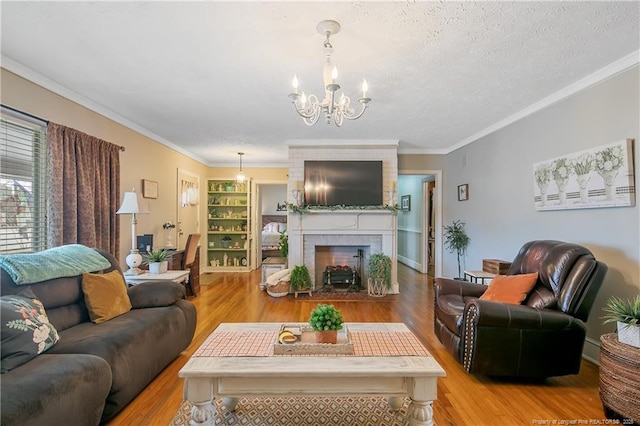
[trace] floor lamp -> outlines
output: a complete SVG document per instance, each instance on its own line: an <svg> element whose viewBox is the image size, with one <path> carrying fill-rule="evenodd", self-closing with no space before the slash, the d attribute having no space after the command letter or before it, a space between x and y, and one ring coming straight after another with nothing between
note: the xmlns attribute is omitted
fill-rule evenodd
<svg viewBox="0 0 640 426"><path fill-rule="evenodd" d="M131 250L129 254L126 258L126 264L130 267L123 275L140 275L143 271L138 268L142 263L142 258L136 246L136 223L137 225L136 215L141 213L138 204L137 194L134 190L133 192L125 192L122 204L116 214L132 214L131 229L132 233Z"/></svg>

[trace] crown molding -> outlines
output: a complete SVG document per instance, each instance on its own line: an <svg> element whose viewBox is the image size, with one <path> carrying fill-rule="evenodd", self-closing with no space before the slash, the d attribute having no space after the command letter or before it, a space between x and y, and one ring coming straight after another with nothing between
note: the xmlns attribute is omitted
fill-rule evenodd
<svg viewBox="0 0 640 426"><path fill-rule="evenodd" d="M640 63L640 50L637 50L583 78L548 96L520 111L507 117L506 118L451 146L446 153L452 152L481 138L497 131L536 112L555 104L579 92L589 88L632 68Z"/></svg>
<svg viewBox="0 0 640 426"><path fill-rule="evenodd" d="M206 166L206 162L192 153L133 122L109 109L50 79L41 75L21 64L2 54L1 59L1 64L3 68L50 91L84 107L153 140L186 156Z"/></svg>

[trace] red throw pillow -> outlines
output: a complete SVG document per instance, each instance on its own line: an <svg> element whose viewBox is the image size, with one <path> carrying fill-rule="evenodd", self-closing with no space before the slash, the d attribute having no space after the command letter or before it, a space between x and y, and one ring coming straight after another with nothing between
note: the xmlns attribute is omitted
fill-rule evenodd
<svg viewBox="0 0 640 426"><path fill-rule="evenodd" d="M479 299L519 305L525 300L528 294L536 284L538 277L537 271L536 273L513 275L496 275L489 285L488 289Z"/></svg>

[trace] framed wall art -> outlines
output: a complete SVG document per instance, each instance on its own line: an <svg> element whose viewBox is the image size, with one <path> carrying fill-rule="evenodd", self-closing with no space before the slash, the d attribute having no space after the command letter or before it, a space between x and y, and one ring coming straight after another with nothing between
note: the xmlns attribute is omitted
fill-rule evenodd
<svg viewBox="0 0 640 426"><path fill-rule="evenodd" d="M469 184L462 184L457 187L458 191L458 201L465 201L469 199Z"/></svg>
<svg viewBox="0 0 640 426"><path fill-rule="evenodd" d="M143 179L142 182L142 194L144 198L157 199L158 197L158 183L154 181Z"/></svg>
<svg viewBox="0 0 640 426"><path fill-rule="evenodd" d="M411 196L409 195L405 195L401 196L401 210L404 211L410 211L411 207Z"/></svg>
<svg viewBox="0 0 640 426"><path fill-rule="evenodd" d="M552 210L635 206L635 195L633 155L633 139L626 139L621 141L574 153L533 164L534 196L534 205L538 211Z"/></svg>

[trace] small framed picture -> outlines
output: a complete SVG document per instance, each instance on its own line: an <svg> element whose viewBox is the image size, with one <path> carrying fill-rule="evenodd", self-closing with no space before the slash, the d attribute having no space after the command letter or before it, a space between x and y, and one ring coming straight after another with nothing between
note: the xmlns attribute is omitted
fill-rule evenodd
<svg viewBox="0 0 640 426"><path fill-rule="evenodd" d="M410 211L411 207L411 196L409 195L405 195L401 196L401 210L404 211Z"/></svg>
<svg viewBox="0 0 640 426"><path fill-rule="evenodd" d="M465 201L469 199L469 185L467 184L462 184L457 187L458 189L458 201Z"/></svg>
<svg viewBox="0 0 640 426"><path fill-rule="evenodd" d="M142 194L144 198L158 199L158 183L154 181L143 179L142 182Z"/></svg>

